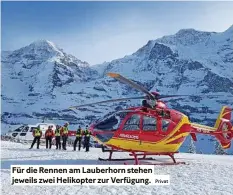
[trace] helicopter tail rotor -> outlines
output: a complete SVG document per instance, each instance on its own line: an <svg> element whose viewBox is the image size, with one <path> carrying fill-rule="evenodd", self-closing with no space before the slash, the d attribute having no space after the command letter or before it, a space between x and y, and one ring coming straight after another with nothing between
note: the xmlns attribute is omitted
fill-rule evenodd
<svg viewBox="0 0 233 195"><path fill-rule="evenodd" d="M224 149L230 148L231 144L231 140L233 139L233 127L230 121L231 119L231 115L232 109L226 106L225 106L223 107L222 107L221 111L217 119L214 127L217 129L216 133L217 133L216 137L219 141Z"/></svg>

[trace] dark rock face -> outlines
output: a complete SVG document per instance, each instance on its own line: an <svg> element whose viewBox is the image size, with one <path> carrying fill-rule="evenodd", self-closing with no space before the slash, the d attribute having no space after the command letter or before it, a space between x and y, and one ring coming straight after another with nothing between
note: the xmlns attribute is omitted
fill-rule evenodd
<svg viewBox="0 0 233 195"><path fill-rule="evenodd" d="M172 56L173 54L172 50L168 47L162 44L156 43L155 44L151 51L150 50L149 60L153 60L154 59L159 60Z"/></svg>
<svg viewBox="0 0 233 195"><path fill-rule="evenodd" d="M208 89L204 91L206 93L211 91L212 92L228 92L232 94L233 94L233 82L228 79L229 78L224 78L217 75L211 72L208 72L201 83L209 87L208 88Z"/></svg>

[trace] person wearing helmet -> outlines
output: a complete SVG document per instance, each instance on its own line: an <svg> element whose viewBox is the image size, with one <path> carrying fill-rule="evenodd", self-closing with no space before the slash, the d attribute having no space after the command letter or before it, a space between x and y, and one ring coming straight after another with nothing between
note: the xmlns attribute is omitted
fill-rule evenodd
<svg viewBox="0 0 233 195"><path fill-rule="evenodd" d="M76 138L74 142L74 151L76 151L77 142L78 142L79 150L79 152L81 148L82 134L81 126L79 126L76 132Z"/></svg>
<svg viewBox="0 0 233 195"><path fill-rule="evenodd" d="M56 149L61 149L61 139L60 141L61 135L60 137L61 133L61 129L59 125L56 125L55 135L56 145Z"/></svg>
<svg viewBox="0 0 233 195"><path fill-rule="evenodd" d="M88 129L88 125L86 125L86 128L84 132L84 147L86 148L86 152L89 152L89 148L90 140L91 133Z"/></svg>
<svg viewBox="0 0 233 195"><path fill-rule="evenodd" d="M40 139L42 135L42 130L41 132L39 125L38 127L34 129L33 133L34 139L32 143L30 148L28 149L32 149L34 145L36 142L37 140L37 149L39 149L40 141Z"/></svg>
<svg viewBox="0 0 233 195"><path fill-rule="evenodd" d="M52 129L52 126L49 126L45 133L46 143L46 149L49 149L47 148L51 149L52 143L52 138L54 137L54 133ZM49 143L49 147L48 145Z"/></svg>
<svg viewBox="0 0 233 195"><path fill-rule="evenodd" d="M69 123L67 123L69 122L65 123L63 127L61 128L62 142L63 142L62 145L63 150L66 150L66 144L68 137L68 127Z"/></svg>

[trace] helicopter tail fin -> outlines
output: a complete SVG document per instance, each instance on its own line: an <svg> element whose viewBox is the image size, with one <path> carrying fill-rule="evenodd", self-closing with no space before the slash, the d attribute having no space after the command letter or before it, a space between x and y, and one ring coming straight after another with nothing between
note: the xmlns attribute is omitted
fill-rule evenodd
<svg viewBox="0 0 233 195"><path fill-rule="evenodd" d="M229 120L230 122L231 118L231 113L232 109L226 106L223 106L219 115L218 116L217 120L216 120L214 128L218 129L218 128L221 123L221 119Z"/></svg>
<svg viewBox="0 0 233 195"><path fill-rule="evenodd" d="M215 136L221 144L224 149L230 148L231 144L231 140L233 139L233 129L232 125L230 121L231 119L231 115L232 109L226 106L222 107L221 111L217 119L214 127L216 130L216 132L214 132Z"/></svg>

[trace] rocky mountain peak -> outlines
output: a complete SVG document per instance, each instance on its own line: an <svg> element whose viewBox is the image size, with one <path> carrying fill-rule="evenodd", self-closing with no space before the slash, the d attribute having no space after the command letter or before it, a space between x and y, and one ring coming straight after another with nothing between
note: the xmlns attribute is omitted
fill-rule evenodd
<svg viewBox="0 0 233 195"><path fill-rule="evenodd" d="M165 36L161 38L156 40L156 41L167 44L174 45L178 45L178 44L186 46L189 45L193 45L207 41L211 36L211 35L216 33L212 32L206 32L200 31L193 29L180 29L175 35Z"/></svg>
<svg viewBox="0 0 233 195"><path fill-rule="evenodd" d="M58 48L55 44L49 41L45 40L40 40L36 41L27 46L21 48L12 52L9 57L17 61L22 60L46 60L55 56L64 56L62 49Z"/></svg>
<svg viewBox="0 0 233 195"><path fill-rule="evenodd" d="M62 51L59 47L52 42L47 40L42 40L44 39L35 41L28 46L28 47L32 49L34 48L35 49L39 49L37 50L41 49L44 50L42 49L47 49L51 51L55 51L60 52Z"/></svg>

